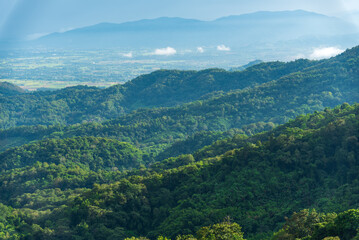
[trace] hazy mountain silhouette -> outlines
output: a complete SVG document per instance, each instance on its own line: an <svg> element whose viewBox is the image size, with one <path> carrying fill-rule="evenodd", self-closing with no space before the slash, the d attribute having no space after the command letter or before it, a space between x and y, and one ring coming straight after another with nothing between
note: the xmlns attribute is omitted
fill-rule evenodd
<svg viewBox="0 0 359 240"><path fill-rule="evenodd" d="M231 16L217 19L213 21L201 21L192 19L174 18L170 18L166 17L154 19L147 19L119 24L111 23L102 23L87 27L76 29L62 33L54 33L41 38L32 42L32 44L56 47L87 47L92 48L115 47L133 48L152 47L164 47L168 46L181 47L214 46L225 44L231 45L232 48L241 47L251 44L270 43L286 40L293 40L301 38L312 38L336 36L355 33L357 31L354 25L337 18L325 16L325 15L298 10L296 11L268 12L259 12L235 16Z"/></svg>

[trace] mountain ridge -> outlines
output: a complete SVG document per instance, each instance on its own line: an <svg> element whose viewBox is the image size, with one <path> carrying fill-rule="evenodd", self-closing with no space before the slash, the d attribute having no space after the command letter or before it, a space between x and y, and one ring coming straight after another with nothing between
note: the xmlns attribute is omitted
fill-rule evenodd
<svg viewBox="0 0 359 240"><path fill-rule="evenodd" d="M123 111L123 107L117 109L115 105L108 105L106 98L103 105L94 98L98 90L93 90L93 95L88 95L80 91L76 95L76 89L71 93L71 97L84 95L88 100L84 101L79 97L75 97L81 104L77 105L72 101L74 105L72 112L65 108L46 110L49 100L40 100L41 105L45 101L40 117L34 110L29 116L18 120L38 123L44 119L48 119L47 114L59 125L45 126L35 126L12 128L0 131L1 149L39 139L56 137L63 138L82 136L111 137L134 144L139 147L153 152L154 157L159 149L149 147L154 144L161 149L168 147L176 141L181 140L200 131L227 131L233 128L237 129L239 133L251 135L274 127L300 115L322 110L326 107L333 107L344 102L352 104L359 101L359 86L358 82L359 62L359 46L330 59L312 62L304 60L287 64L279 63L264 63L256 65L236 74L245 74L253 70L255 78L261 76L268 80L262 84L226 92L218 92L205 99L170 107L140 108L111 120L101 122L97 117L96 112L102 116L106 113L113 117L115 112L102 112L110 106L112 110ZM67 125L59 123L63 116L54 114L66 112L69 120L82 119L87 108L92 109L87 119L94 119L81 124ZM275 73L282 73L279 66L284 66L290 72L276 79L265 78L266 67ZM114 93L118 92L119 88L110 88ZM116 95L119 99L124 98L122 94ZM3 123L10 123L4 117ZM133 98L136 107L137 98ZM223 70L215 70L221 72L227 73ZM11 108L17 105L11 103ZM271 66L278 67L271 70ZM11 115L16 113L8 111ZM95 103L96 109L92 108ZM66 95L66 91L61 92Z"/></svg>
<svg viewBox="0 0 359 240"><path fill-rule="evenodd" d="M14 84L4 81L5 82L0 82L0 95L8 95L6 96L21 94L21 93L25 93L26 91L20 87Z"/></svg>
<svg viewBox="0 0 359 240"><path fill-rule="evenodd" d="M232 72L221 69L209 69L198 71L160 70L136 78L122 85L117 85L104 89L100 89L93 87L86 87L82 86L72 87L50 92L37 92L22 94L17 97L0 97L0 102L5 107L0 110L4 113L3 121L0 126L6 127L20 125L29 125L34 120L16 123L20 118L16 113L22 110L22 115L21 119L33 118L46 125L56 123L55 117L59 123L78 123L83 120L92 121L99 121L114 118L139 108L164 107L169 107L200 99L214 92L227 92L232 90L248 88L281 77L294 71L299 71L309 66L317 64L317 61L301 60L297 60L289 63L275 62L264 63L253 66L241 72ZM42 113L43 117L38 116L36 109L42 109ZM75 111L78 115L74 115Z"/></svg>
<svg viewBox="0 0 359 240"><path fill-rule="evenodd" d="M97 48L106 47L139 48L147 47L150 48L157 48L170 46L175 47L183 47L216 46L222 44L231 44L232 49L237 49L250 43L253 45L260 42L259 37L266 37L266 43L272 43L282 40L296 39L305 36L311 36L326 35L331 36L352 33L356 33L357 29L352 24L336 18L314 13L302 11L284 11L280 12L258 12L221 18L210 21L169 17L165 17L152 19L146 19L122 23L101 23L94 25L71 30L63 33L54 33L33 41L34 44L64 47L92 47ZM267 31L269 27L272 31ZM278 19L281 20L279 25Z"/></svg>
<svg viewBox="0 0 359 240"><path fill-rule="evenodd" d="M255 19L259 16L263 16L271 18L275 16L281 17L283 15L287 15L291 16L292 13L298 14L303 16L320 17L335 19L340 20L335 17L330 17L326 15L313 12L310 12L302 10L294 10L292 11L261 11L244 14L238 15L233 15L222 17L212 20L205 21L196 19L185 18L177 17L161 17L150 19L141 19L133 21L119 23L109 22L103 22L83 27L70 30L65 32L61 32L61 33L65 33L77 31L83 32L84 31L91 30L92 28L96 29L99 27L116 27L124 26L128 25L132 27L137 24L142 23L149 24L158 22L159 23L167 22L172 23L205 23L219 22L224 20L239 19L247 19L245 18ZM292 17L298 16L297 14ZM56 33L60 33L60 32L53 32ZM42 38L47 37L43 36Z"/></svg>

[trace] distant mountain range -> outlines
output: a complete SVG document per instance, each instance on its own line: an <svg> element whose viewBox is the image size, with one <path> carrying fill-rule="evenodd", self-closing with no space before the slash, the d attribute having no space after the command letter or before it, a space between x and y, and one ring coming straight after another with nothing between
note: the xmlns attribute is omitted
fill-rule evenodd
<svg viewBox="0 0 359 240"><path fill-rule="evenodd" d="M192 19L174 18L170 18L166 17L154 19L148 19L118 24L114 23L102 23L61 33L54 33L28 43L33 46L57 47L66 48L106 48L115 47L135 49L141 48L182 47L215 47L223 44L233 49L233 50L254 45L275 43L279 41L297 40L298 44L307 44L308 40L318 43L324 43L329 39L345 35L349 35L357 33L356 27L352 24L340 19L319 14L300 10L294 11L268 12L259 12L221 18L211 21L201 21ZM336 43L341 44L346 38L340 37Z"/></svg>

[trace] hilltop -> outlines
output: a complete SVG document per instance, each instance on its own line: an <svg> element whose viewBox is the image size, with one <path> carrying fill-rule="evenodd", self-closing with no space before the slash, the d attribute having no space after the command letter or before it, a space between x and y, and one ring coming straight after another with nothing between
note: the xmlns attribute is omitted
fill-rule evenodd
<svg viewBox="0 0 359 240"><path fill-rule="evenodd" d="M0 96L0 102L2 106L0 120L0 127L5 128L16 126L42 124L47 125L59 123L64 124L73 124L85 121L101 121L116 118L139 108L162 107L170 107L197 100L209 98L228 91L248 88L277 79L290 73L298 71L318 63L314 61L304 60L299 60L287 63L271 62L257 65L240 72L229 72L222 69L210 69L198 71L161 70L145 75L140 76L122 85L117 85L104 89L82 86L71 87L56 91L48 92L35 92L12 97L6 96Z"/></svg>
<svg viewBox="0 0 359 240"><path fill-rule="evenodd" d="M25 93L25 90L21 88L20 87L15 85L8 82L0 82L0 97L1 95L5 96L16 95L21 93Z"/></svg>
<svg viewBox="0 0 359 240"><path fill-rule="evenodd" d="M312 61L302 60L285 64L281 63L263 63L249 68L241 72L233 72L229 73L222 70L210 70L211 75L216 77L219 86L224 85L223 90L229 90L231 84L223 84L229 76L238 76L233 79L233 84L240 84L247 79L252 79L265 82L254 86L206 96L199 100L174 107L143 109L138 109L125 115L123 106L116 108L116 104L121 103L121 99L126 99L121 94L117 101L109 101L110 94L105 95L106 104L96 99L96 95L101 97L100 91L118 91L118 87L101 90L93 88L88 88L84 91L78 88L71 88L56 92L51 98L52 104L55 96L69 96L70 105L74 110L70 111L61 99L62 108L58 108L60 114L64 114L72 120L79 118L76 122L84 120L96 119L96 115L118 117L112 120L99 123L87 123L64 126L63 125L23 127L0 131L0 137L2 144L2 149L35 140L56 137L62 138L77 136L87 136L110 137L135 144L143 149L148 148L156 155L158 150L168 147L177 140L182 140L200 131L228 131L234 128L241 133L248 135L271 129L276 125L284 123L301 114L306 114L329 107L333 107L344 102L353 103L358 102L359 98L358 69L358 47L346 51L337 57L326 60L310 62ZM30 110L29 120L24 113L19 120L31 123L43 123L42 119L63 122L63 116L58 114L50 106L50 101L36 101L40 104L47 104L42 108L41 113ZM146 76L129 83L127 89L131 89L133 84L139 82L146 90ZM178 89L167 79L168 83L153 89L167 89L166 94L171 89ZM169 94L169 102L177 96L185 96L180 94ZM160 104L166 103L166 99L159 96ZM146 99L146 95L137 90L138 95ZM27 95L22 95L21 105L24 101ZM39 95L30 95L32 100ZM203 87L211 89L209 83ZM149 97L153 103L157 99ZM118 111L122 111L123 115L119 116ZM90 111L91 115L86 115L86 111ZM132 97L137 101L142 98ZM205 77L201 82L209 80ZM159 94L151 90L151 94ZM198 92L201 96L201 87ZM192 94L191 89L187 94ZM164 73L168 76L166 71L158 74ZM88 100L82 101L83 97ZM185 89L181 88L179 93ZM10 107L17 105L13 103ZM148 99L147 104L151 103ZM163 80L154 80L158 82Z"/></svg>

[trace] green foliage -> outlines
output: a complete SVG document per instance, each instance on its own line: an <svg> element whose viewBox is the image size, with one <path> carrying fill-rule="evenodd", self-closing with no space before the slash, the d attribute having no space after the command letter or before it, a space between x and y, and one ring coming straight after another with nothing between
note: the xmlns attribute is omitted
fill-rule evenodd
<svg viewBox="0 0 359 240"><path fill-rule="evenodd" d="M337 214L334 213L330 214L319 214L314 210L311 211L307 210L303 210L298 213L294 213L287 221L281 230L274 234L273 239L301 239L320 240L324 239L329 240L341 239L345 240L356 239L359 234L359 209L350 209L350 210Z"/></svg>
<svg viewBox="0 0 359 240"><path fill-rule="evenodd" d="M11 223L14 234L29 234L33 236L50 236L54 239L61 239L73 236L79 239L122 239L133 236L145 236L154 239L161 235L173 238L194 234L204 226L211 226L228 215L240 224L248 237L254 237L255 234L264 235L279 227L284 216L298 209L314 207L322 211L342 211L348 208L357 206L357 199L354 193L358 191L357 185L359 121L358 117L359 105L343 105L336 108L300 117L267 133L248 138L241 135L218 141L192 154L183 155L153 164L149 168L121 172L108 169L106 164L97 165L96 171L91 171L87 164L81 160L81 154L76 155L78 148L85 152L94 151L94 156L99 156L101 151L90 147L94 143L101 143L102 149L111 148L119 152L119 156L125 155L132 147L113 140L98 138L76 138L60 140L48 140L9 150L3 153L2 164L7 163L9 170L3 171L0 177L1 201L13 207L21 209L17 216L23 227L19 228ZM276 235L277 239L284 239L289 236L300 238L321 233L319 239L324 238L327 231L337 231L334 226L356 219L346 215L333 221L334 215L319 214L314 211L303 210L287 220L284 228ZM63 148L75 157L70 161L62 163L55 161L47 163L52 155L59 156ZM22 156L37 156L25 161L11 161L14 152ZM203 233L214 234L227 228L218 225L218 228L206 227ZM354 220L353 225L347 225L351 230L357 226ZM344 233L334 232L337 236L342 237ZM357 232L350 232L351 236Z"/></svg>
<svg viewBox="0 0 359 240"><path fill-rule="evenodd" d="M147 240L149 239L143 237L135 238L137 237L133 237L129 238L125 238L125 240Z"/></svg>
<svg viewBox="0 0 359 240"><path fill-rule="evenodd" d="M344 240L353 238L359 234L359 210L355 209L352 209L338 215L336 219L334 221L334 229L330 230L336 233L335 234Z"/></svg>
<svg viewBox="0 0 359 240"><path fill-rule="evenodd" d="M176 240L197 240L197 238L196 238L192 235L178 235L177 237L176 235Z"/></svg>
<svg viewBox="0 0 359 240"><path fill-rule="evenodd" d="M344 240L355 239L356 236L359 236L359 210L355 209L352 209L338 214L334 220L327 223L321 225L313 235L313 240L318 239L322 239L325 237L338 237Z"/></svg>
<svg viewBox="0 0 359 240"><path fill-rule="evenodd" d="M114 111L119 113L105 114L102 109L97 110L101 104L97 101L95 97L78 88L62 90L61 94L65 94L77 99L77 94L86 96L85 108L90 114L84 113L83 106L75 101L74 106L81 109L76 110L76 114L71 114L67 120L59 117L55 113L51 116L39 114L46 120L39 120L36 116L27 122L10 125L12 120L17 121L16 118L4 113L3 124L12 126L38 124L61 124L46 127L40 126L36 127L18 128L0 131L0 145L1 149L35 140L46 138L67 138L77 136L109 137L134 144L142 149L149 149L149 157L155 156L163 149L179 140L183 140L201 131L227 131L234 128L239 129L241 134L252 135L263 131L272 129L275 125L281 124L299 115L321 110L327 107L333 107L344 102L353 103L359 101L359 87L357 75L357 60L354 56L358 52L358 48L354 48L335 58L307 64L301 61L283 65L295 71L284 71L286 75L281 75L276 67L279 63L260 64L242 72L232 73L239 74L232 82L242 82L242 75L246 74L246 78L271 75L263 84L254 87L242 88L219 94L174 107L165 107L149 109L138 109L124 116L125 110L119 110L124 106L118 101L114 101ZM227 86L224 70L207 70L222 79L222 83ZM114 94L120 90L114 87L106 89L106 94ZM98 123L96 121L115 118L115 120ZM6 111L17 104L13 103L8 107L2 108ZM60 112L73 113L65 107ZM74 123L85 122L85 123L66 126L64 124ZM277 78L272 78L272 71L277 72ZM46 111L51 108L50 103L44 108ZM178 85L167 84L172 87L177 89ZM145 79L137 84L146 84ZM98 90L88 90L93 91L102 96ZM31 110L31 114L39 111ZM134 80L130 85L136 85ZM96 103L95 108L90 104ZM164 99L159 102L168 102ZM40 103L50 102L44 100ZM128 102L126 97L123 101ZM66 106L60 103L61 107ZM206 84L202 86L212 86ZM188 92L198 92L193 90Z"/></svg>
<svg viewBox="0 0 359 240"><path fill-rule="evenodd" d="M220 69L209 69L201 71L162 70L138 77L123 85L118 85L104 89L80 86L67 88L58 91L27 93L20 94L15 91L10 91L10 87L3 83L0 87L0 102L3 107L0 110L0 128L7 128L16 126L42 124L46 125L57 124L73 124L85 121L101 121L118 117L132 110L145 107L167 107L197 100L201 98L208 98L207 94L213 95L214 91L227 91L238 89L242 89L277 79L285 75L315 64L315 62L305 61L297 61L288 64L276 62L257 65L242 72L230 72ZM1 94L4 87L6 95ZM11 87L16 90L16 86Z"/></svg>
<svg viewBox="0 0 359 240"><path fill-rule="evenodd" d="M234 223L227 222L223 222L221 223L212 225L211 227L204 227L202 228L197 232L198 240L243 240L243 233L241 232L241 228L238 224Z"/></svg>
<svg viewBox="0 0 359 240"><path fill-rule="evenodd" d="M175 157L184 154L190 154L202 148L222 139L227 138L231 136L236 133L235 129L234 131L220 132L216 132L204 131L198 132L188 137L184 140L180 140L175 142L156 156L156 161L160 161L171 157Z"/></svg>
<svg viewBox="0 0 359 240"><path fill-rule="evenodd" d="M69 234L81 236L85 233L84 226L88 226L86 234L95 238L112 239L115 233L119 236L146 236L153 240L160 236L166 236L175 240L176 236L194 234L204 226L210 226L229 215L242 226L248 239L258 234L263 236L280 227L283 217L298 209L315 207L321 211L341 211L358 205L356 194L358 181L357 176L359 124L358 111L359 105L342 105L337 108L301 117L270 132L246 139L240 136L213 144L213 146L223 146L223 151L231 146L241 146L207 159L201 158L196 159L190 154L168 159L160 163L153 164L147 169L132 171L117 177L104 174L100 179L109 179L110 184L96 185L90 190L84 190L71 198L64 209L56 211L61 205L57 203L43 219L35 221L41 228L45 228L44 222L51 219L50 229L54 231L53 235L64 236L56 226L63 226L63 222L69 222ZM334 220L335 215L320 214L315 211L303 210L287 220L284 229L276 235L277 239L284 239L289 236L296 238L314 237L319 228L326 231ZM214 228L207 228L206 232L211 232Z"/></svg>
<svg viewBox="0 0 359 240"><path fill-rule="evenodd" d="M172 240L167 238L167 237L160 236L156 239L159 240Z"/></svg>
<svg viewBox="0 0 359 240"><path fill-rule="evenodd" d="M7 119L16 115L17 110L8 115L6 103L26 112L30 103L39 110L22 118L15 118L9 125L23 124L42 123L66 123L87 120L95 121L120 116L114 120L99 123L95 122L71 125L35 126L13 128L0 131L0 144L3 149L25 143L29 144L9 149L0 154L0 237L6 239L125 239L134 236L145 236L150 239L162 238L183 239L199 239L258 239L280 229L272 239L322 239L328 237L347 239L358 238L359 216L358 210L345 210L359 207L359 140L359 105L346 103L334 108L299 117L273 129L275 125L294 117L345 101L350 103L359 100L357 47L335 58L318 62L300 61L286 64L280 63L260 64L236 74L231 82L240 88L261 82L267 83L255 87L224 93L218 93L181 106L138 110L123 116L126 111L145 105L151 106L165 101L160 98L149 101L152 92L158 95L175 90L181 81L186 81L182 90L196 99L208 91L209 83L192 95L190 86L195 76L200 86L206 80L222 86L230 78L224 70L215 69L198 72L162 71L154 73L150 82L143 76L125 85L103 90L77 87L51 93L18 94L0 101L6 101L0 117L5 127ZM168 104L180 103L183 99L174 93ZM138 95L125 95L132 91L150 95L136 101ZM298 210L314 208L321 212L342 212L337 215L320 213L313 210ZM217 224L229 215L238 224L228 221ZM294 212L293 216L283 224L283 218ZM236 80L252 78L248 84ZM122 106L122 102L129 102L127 107ZM18 100L26 105L16 105ZM101 105L92 110L94 104ZM67 116L59 117L65 111ZM264 130L269 132L255 134ZM154 163L155 159L164 161Z"/></svg>
<svg viewBox="0 0 359 240"><path fill-rule="evenodd" d="M0 165L1 169L10 169L23 167L32 165L38 162L43 162L59 164L66 166L79 166L94 170L104 169L111 170L121 170L139 167L142 161L142 152L131 145L130 144L111 139L90 137L76 137L60 140L50 139L8 150L0 154Z"/></svg>
<svg viewBox="0 0 359 240"><path fill-rule="evenodd" d="M333 222L336 217L336 214L326 214L328 215L317 213L314 209L312 210L305 209L297 213L295 211L290 218L286 218L286 222L282 229L278 232L273 235L272 240L297 239L304 239L311 238L318 228L320 226L326 225Z"/></svg>
<svg viewBox="0 0 359 240"><path fill-rule="evenodd" d="M0 82L0 97L1 95L8 96L20 94L26 92L23 89L15 85L8 82Z"/></svg>

